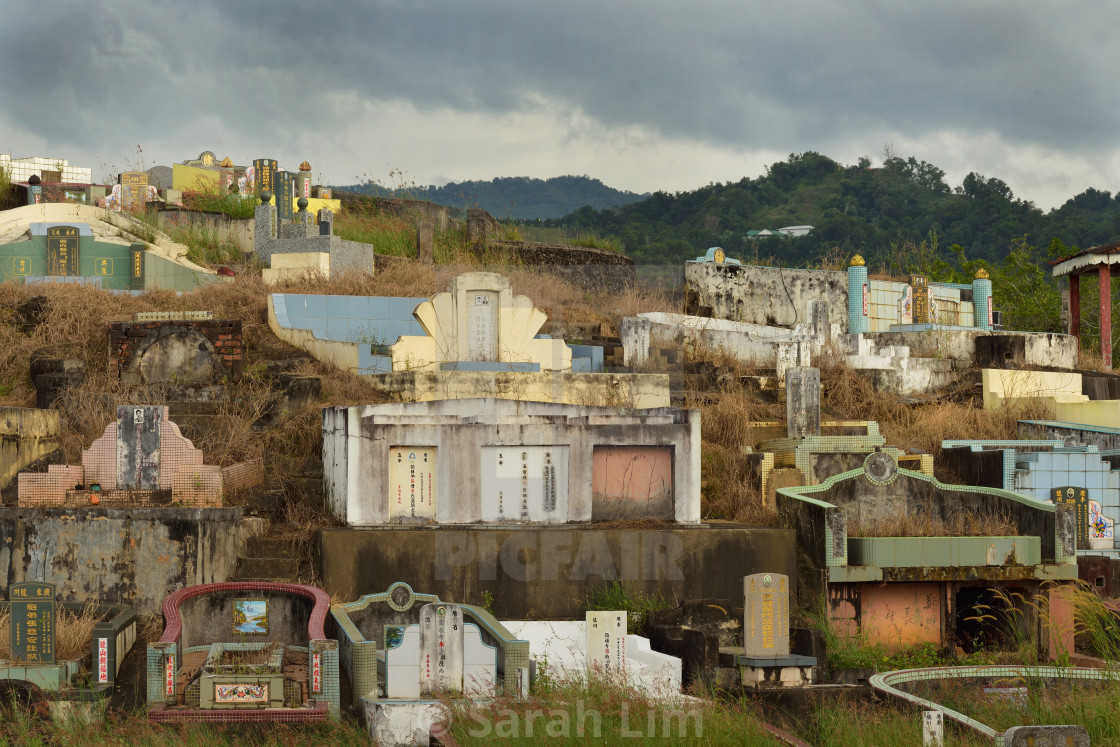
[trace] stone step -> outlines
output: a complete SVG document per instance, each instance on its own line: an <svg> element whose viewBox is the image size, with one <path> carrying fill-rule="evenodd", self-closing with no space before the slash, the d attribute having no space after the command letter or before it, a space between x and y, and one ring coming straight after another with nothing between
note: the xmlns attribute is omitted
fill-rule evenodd
<svg viewBox="0 0 1120 747"><path fill-rule="evenodd" d="M260 536L254 536L247 541L241 553L242 557L255 558L277 558L286 559L294 556L296 551L295 543L289 539L280 537Z"/></svg>

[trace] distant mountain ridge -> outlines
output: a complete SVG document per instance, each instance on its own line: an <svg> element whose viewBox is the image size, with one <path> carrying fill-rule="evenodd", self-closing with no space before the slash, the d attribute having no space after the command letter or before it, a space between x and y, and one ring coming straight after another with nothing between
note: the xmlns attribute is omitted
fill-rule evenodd
<svg viewBox="0 0 1120 747"><path fill-rule="evenodd" d="M410 197L456 208L481 207L496 217L524 220L549 219L559 218L587 206L594 210L602 210L626 205L649 197L649 193L641 194L611 188L599 180L588 176L564 175L543 180L529 177L501 177L488 181L451 182L439 187L433 185L410 188L389 189L373 183L334 186L338 190L389 197Z"/></svg>

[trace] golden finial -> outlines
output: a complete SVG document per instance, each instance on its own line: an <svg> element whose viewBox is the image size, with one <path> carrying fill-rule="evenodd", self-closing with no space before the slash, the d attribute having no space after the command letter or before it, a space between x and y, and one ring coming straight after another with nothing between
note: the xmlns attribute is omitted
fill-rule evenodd
<svg viewBox="0 0 1120 747"><path fill-rule="evenodd" d="M311 171L311 165L307 161L303 161L299 167L299 171L303 172L307 172Z"/></svg>
<svg viewBox="0 0 1120 747"><path fill-rule="evenodd" d="M228 156L221 161L220 166L224 168L229 168L233 166L232 160Z"/></svg>
<svg viewBox="0 0 1120 747"><path fill-rule="evenodd" d="M855 266L857 267L865 265L865 261L861 255L857 254L852 257L850 264L851 266Z"/></svg>
<svg viewBox="0 0 1120 747"><path fill-rule="evenodd" d="M989 279L989 274L987 270L981 267L981 268L977 270L975 277L978 279Z"/></svg>

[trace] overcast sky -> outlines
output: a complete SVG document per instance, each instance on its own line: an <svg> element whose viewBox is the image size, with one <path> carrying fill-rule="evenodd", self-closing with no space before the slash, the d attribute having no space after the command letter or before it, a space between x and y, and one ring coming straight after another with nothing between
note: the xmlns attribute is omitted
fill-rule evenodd
<svg viewBox="0 0 1120 747"><path fill-rule="evenodd" d="M63 158L92 169L98 181L121 170L182 161L209 149L242 165L269 156L291 171L308 159L317 182L342 184L371 179L387 186L518 176L591 175L619 189L678 191L759 174L792 152L817 151L849 165L865 154L879 164L884 145L942 167L953 187L970 171L1001 178L1022 198L1048 209L1091 186L1115 192L1120 161L1120 90L1113 77L1120 66L1120 47L1111 38L1120 24L1120 3L1018 0L783 2L620 0L322 0L295 2L284 0L0 0L0 152Z"/></svg>

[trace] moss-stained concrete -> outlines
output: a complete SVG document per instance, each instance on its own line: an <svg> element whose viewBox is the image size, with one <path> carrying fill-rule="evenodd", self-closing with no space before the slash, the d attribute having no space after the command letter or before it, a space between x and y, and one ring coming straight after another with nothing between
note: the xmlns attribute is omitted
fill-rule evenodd
<svg viewBox="0 0 1120 747"><path fill-rule="evenodd" d="M202 509L162 508L16 509L0 509L0 582L5 597L9 584L26 581L43 581L55 584L59 602L94 602L129 605L139 613L157 613L166 594L187 585L225 581L233 574L242 545L241 508Z"/></svg>
<svg viewBox="0 0 1120 747"><path fill-rule="evenodd" d="M403 581L419 592L435 594L448 601L481 605L484 591L493 595L491 612L501 619L551 618L562 619L583 618L582 600L590 590L618 577L630 590L662 595L670 605L689 598L742 599L742 576L766 571L794 577L793 530L720 523L705 527L679 528L671 526L627 529L579 525L501 529L479 528L444 528L326 529L318 532L323 588L337 600L353 600L363 595L381 592L394 582Z"/></svg>

